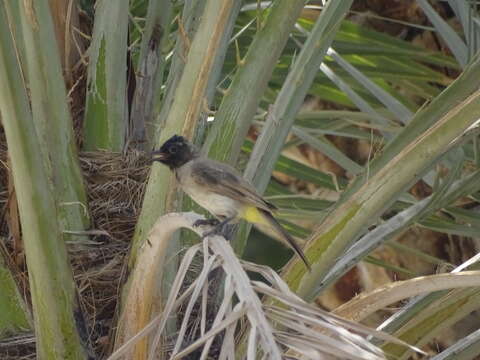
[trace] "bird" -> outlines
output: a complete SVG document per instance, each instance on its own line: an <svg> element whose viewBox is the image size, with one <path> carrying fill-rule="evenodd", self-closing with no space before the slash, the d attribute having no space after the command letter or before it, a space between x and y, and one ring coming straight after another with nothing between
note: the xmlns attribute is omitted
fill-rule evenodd
<svg viewBox="0 0 480 360"><path fill-rule="evenodd" d="M159 162L167 166L173 171L181 189L187 194L199 205L210 212L216 219L205 220L194 224L195 226L207 224L211 225L215 224L215 229L222 229L226 224L236 222L242 219L253 224L266 226L284 239L301 259L310 272L311 266L302 249L293 238L274 217L272 213L277 210L276 206L265 200L247 180L234 168L230 165L201 156L195 146L183 136L174 135L162 144L159 149L151 152L151 162Z"/></svg>

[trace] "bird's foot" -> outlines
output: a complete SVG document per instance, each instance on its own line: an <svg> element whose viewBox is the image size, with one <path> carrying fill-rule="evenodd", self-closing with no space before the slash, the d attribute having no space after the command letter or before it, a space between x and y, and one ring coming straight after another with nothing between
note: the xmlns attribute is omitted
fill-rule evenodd
<svg viewBox="0 0 480 360"><path fill-rule="evenodd" d="M235 224L224 223L220 223L212 229L204 233L201 237L203 239L208 238L206 237L217 235L223 237L228 241L230 240L233 234L235 228Z"/></svg>
<svg viewBox="0 0 480 360"><path fill-rule="evenodd" d="M211 229L207 231L202 235L202 239L204 239L207 237L214 235L222 235L224 224L219 221L218 219L213 218L211 219L201 219L197 220L193 223L193 227L209 226Z"/></svg>
<svg viewBox="0 0 480 360"><path fill-rule="evenodd" d="M209 225L213 227L211 230L209 230L202 235L202 240L209 236L216 235L222 236L227 239L231 238L229 235L234 227L233 225L229 224L234 218L233 216L224 218L220 221L216 219L203 219L195 221L194 226Z"/></svg>
<svg viewBox="0 0 480 360"><path fill-rule="evenodd" d="M219 225L219 220L215 219L198 219L200 220L196 220L193 224L193 227L207 226L211 226L215 227Z"/></svg>
<svg viewBox="0 0 480 360"><path fill-rule="evenodd" d="M202 234L201 238L204 239L210 236L217 235L222 236L223 232L223 227L219 227L218 225L213 228L213 229L206 232Z"/></svg>

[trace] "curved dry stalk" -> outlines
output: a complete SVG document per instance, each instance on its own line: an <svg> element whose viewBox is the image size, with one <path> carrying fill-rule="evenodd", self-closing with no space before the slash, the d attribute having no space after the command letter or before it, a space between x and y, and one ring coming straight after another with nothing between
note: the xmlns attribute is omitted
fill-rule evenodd
<svg viewBox="0 0 480 360"><path fill-rule="evenodd" d="M255 359L258 354L263 354L270 359L282 359L286 350L301 354L306 358L317 359L321 356L339 356L343 359L384 359L383 352L363 338L370 335L392 341L392 338L361 325L351 323L306 303L291 291L279 275L269 268L241 261L236 256L230 244L220 236L207 237L202 243L190 247L185 254L163 310L159 315L154 315L161 299L157 294L161 286L157 279L161 278L161 266L164 262L168 243L174 232L180 228L188 228L200 235L205 228L192 226L196 220L204 218L194 213L171 213L158 219L149 236L149 240L140 248L138 261L133 271L132 282L121 319L121 329L117 337L117 351L108 359L152 359L161 358L178 359L188 355L204 359L212 355L212 351L222 359L232 355ZM176 343L168 357L165 357L165 346L158 348L168 318L180 309L183 317L179 333L175 337ZM208 288L211 284L213 271L221 270L226 273L223 300L214 312L214 319L207 318L215 301L203 298L209 295ZM198 257L199 253L203 253L203 268L190 285L184 286L186 272L191 270L194 257ZM246 271L259 272L269 283L250 281ZM241 328L245 329L245 344L235 340L236 331ZM269 299L275 306L262 304L260 297ZM355 330L355 334L351 333L347 329ZM154 331L155 335L148 338Z"/></svg>
<svg viewBox="0 0 480 360"><path fill-rule="evenodd" d="M185 213L180 216L176 213L171 213L159 218L148 235L148 240L143 244L139 250L137 263L134 269L130 286L119 320L115 343L115 348L117 349L128 340L132 338L150 322L154 308L159 312L161 297L160 298L161 284L158 280L162 278L164 263L169 241L175 231L181 228L189 228L194 231L198 232L200 228L195 228L191 225L198 219L203 219L203 217L194 213ZM143 339L134 349L135 359L146 359L147 353L147 342Z"/></svg>
<svg viewBox="0 0 480 360"><path fill-rule="evenodd" d="M375 312L387 306L410 297L426 293L449 289L480 286L480 271L464 271L466 272L442 274L418 277L410 280L395 282L379 288L371 292L357 296L357 297L335 309L334 313L345 318L356 321L360 321Z"/></svg>

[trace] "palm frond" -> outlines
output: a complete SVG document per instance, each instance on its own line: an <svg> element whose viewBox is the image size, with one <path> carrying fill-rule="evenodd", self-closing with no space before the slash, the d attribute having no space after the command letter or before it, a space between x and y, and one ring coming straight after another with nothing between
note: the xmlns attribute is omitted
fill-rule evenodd
<svg viewBox="0 0 480 360"><path fill-rule="evenodd" d="M152 307L148 305L155 297L155 279L160 275L157 270L173 232L180 227L186 227L200 235L209 228L194 226L195 222L203 217L194 213L171 213L158 219L149 237L149 241L140 249L138 262L134 272L128 311L124 313L129 319L123 319L124 328L118 349L108 360L126 357L146 358L148 344L148 359L154 359L157 353L163 353L163 358L179 359L195 351L200 359L205 359L211 352L241 354L244 350L247 359L256 358L258 353L267 355L269 359L280 359L287 353L301 354L306 359L317 359L325 354L348 359L384 359L383 353L366 340L365 336L371 335L390 341L395 341L392 337L369 329L361 325L343 320L306 303L291 291L279 275L269 268L239 260L228 242L218 236L208 237L202 243L192 246L186 251L166 302L158 315L151 311L143 312ZM173 349L165 355L166 339L162 341L162 349L158 348L168 318L181 309L183 315L182 324L174 339ZM221 279L221 273L225 274L222 301L214 313L208 308L213 305L203 297L213 290L218 292L220 284L210 279ZM194 261L196 257L202 260L201 270L190 284L184 285L187 273L195 269ZM266 279L268 283L250 280L247 271L259 273ZM238 331L245 342L238 343L230 337ZM261 301L266 298L270 299L270 304ZM149 341L142 340L147 336L151 337ZM212 313L214 318L207 318Z"/></svg>

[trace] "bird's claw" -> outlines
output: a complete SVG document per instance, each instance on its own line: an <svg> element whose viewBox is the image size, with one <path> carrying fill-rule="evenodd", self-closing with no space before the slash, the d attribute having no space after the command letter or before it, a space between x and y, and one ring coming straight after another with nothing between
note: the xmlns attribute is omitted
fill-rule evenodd
<svg viewBox="0 0 480 360"><path fill-rule="evenodd" d="M219 222L219 220L215 219L198 219L193 223L193 227L208 226L218 226Z"/></svg>
<svg viewBox="0 0 480 360"><path fill-rule="evenodd" d="M222 235L222 228L216 227L215 228L202 234L201 238L204 239L210 236L215 235Z"/></svg>

